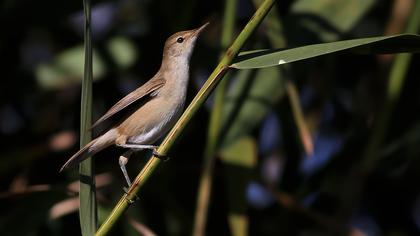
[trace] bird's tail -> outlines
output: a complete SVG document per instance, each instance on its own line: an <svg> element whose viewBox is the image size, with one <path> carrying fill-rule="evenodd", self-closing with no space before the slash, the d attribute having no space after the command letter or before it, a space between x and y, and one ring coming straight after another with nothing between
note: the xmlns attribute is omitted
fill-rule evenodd
<svg viewBox="0 0 420 236"><path fill-rule="evenodd" d="M117 131L114 129L112 129L107 132L99 137L93 140L86 145L82 148L76 153L61 167L60 172L67 168L73 167L74 166L84 160L100 151L114 143L117 136Z"/></svg>

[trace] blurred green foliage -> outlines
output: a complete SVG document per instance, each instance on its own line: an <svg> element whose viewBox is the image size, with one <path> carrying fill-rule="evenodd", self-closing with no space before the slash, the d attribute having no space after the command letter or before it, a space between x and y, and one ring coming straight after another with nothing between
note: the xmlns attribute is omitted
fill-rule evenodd
<svg viewBox="0 0 420 236"><path fill-rule="evenodd" d="M72 49L67 50L60 54L56 56L51 63L45 64L40 64L36 69L35 73L40 87L47 89L56 89L65 88L71 85L78 84L80 83L80 78L84 77L83 76L84 56L84 51L83 46L79 46ZM106 73L104 63L100 57L95 52L93 58L94 63L93 67L94 69L93 73L95 78L99 78L103 77Z"/></svg>
<svg viewBox="0 0 420 236"><path fill-rule="evenodd" d="M368 173L358 171L363 159L363 154L384 103L392 56L359 55L339 53L292 64L280 71L277 67L232 73L227 88L220 142L227 148L219 153L215 166L213 190L206 229L207 235L240 235L242 228L232 233L229 226L233 222L247 223L248 235L417 235L420 230L419 145L419 80L418 55L414 54L408 63L400 98L390 116L379 152L381 158ZM72 200L78 195L74 182L78 180L76 169L58 174L59 167L78 147L80 84L83 71L82 1L63 2L46 0L41 2L7 1L0 2L0 20L2 27L0 46L2 77L0 89L0 135L1 139L0 170L0 232L4 235L80 235L76 203ZM222 27L223 1L203 1L187 0L175 1L128 0L124 1L93 1L94 74L93 105L94 118L98 117L120 98L152 76L159 69L163 43L167 36L177 31L194 28L210 20L211 26L199 40L193 56L188 101L193 97L216 63L221 51L220 34ZM298 0L276 2L274 15L266 18L274 23L262 24L243 50L288 47L403 32L417 1L353 1ZM170 154L172 159L162 165L141 191L141 201L133 205L110 235L134 235L152 231L159 235L189 235L192 231L199 178L210 110L201 109ZM124 181L117 164L120 148L110 148L97 155L99 219L103 220L123 192ZM311 157L304 153L285 90L286 79L294 82L299 90L302 109L314 143L314 152ZM238 1L235 30L241 30L255 10L252 1ZM149 154L140 153L130 161L129 172L133 175L139 171ZM243 206L244 201L248 206L231 214L235 204ZM230 156L241 164L225 160ZM238 197L238 203L231 198L235 193Z"/></svg>

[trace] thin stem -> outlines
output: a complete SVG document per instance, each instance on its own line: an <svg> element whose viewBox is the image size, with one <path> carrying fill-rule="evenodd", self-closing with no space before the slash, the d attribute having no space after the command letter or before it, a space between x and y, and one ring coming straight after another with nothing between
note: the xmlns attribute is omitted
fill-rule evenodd
<svg viewBox="0 0 420 236"><path fill-rule="evenodd" d="M203 104L210 94L226 73L229 66L234 58L239 52L240 49L264 18L273 5L276 0L265 0L236 39L230 48L226 52L217 66L211 74L206 82L169 133L159 147L157 152L163 154L167 154L170 149L183 131L188 123ZM130 204L136 197L136 195L140 189L148 179L160 162L161 161L157 157L153 156L146 164L142 171L137 176L127 193L119 201L111 213L96 233L96 235L106 235Z"/></svg>
<svg viewBox="0 0 420 236"><path fill-rule="evenodd" d="M290 80L286 82L286 90L289 98L290 104L295 122L296 125L299 131L300 138L304 149L306 154L310 157L313 153L314 148L312 139L311 134L305 120L302 109L298 91L295 84Z"/></svg>
<svg viewBox="0 0 420 236"><path fill-rule="evenodd" d="M204 157L203 169L200 181L198 193L196 212L193 233L196 236L204 235L208 209L210 196L212 191L212 180L214 165L221 125L222 111L224 103L224 98L228 80L224 79L219 84L215 92L214 103L209 123L207 141ZM228 47L232 40L234 32L234 27L236 12L236 0L228 0L225 4L225 10L221 43L222 48L224 49Z"/></svg>
<svg viewBox="0 0 420 236"><path fill-rule="evenodd" d="M412 54L407 53L397 54L392 65L387 87L387 91L385 103L380 112L378 118L374 127L372 136L370 138L369 143L365 151L362 165L365 170L363 171L368 171L373 167L380 156L379 153L379 149L385 137L387 128L394 108L399 99L403 85L405 81L405 76L407 72L409 64L411 60ZM414 34L418 32L420 28L420 2L416 1L409 23L405 32Z"/></svg>

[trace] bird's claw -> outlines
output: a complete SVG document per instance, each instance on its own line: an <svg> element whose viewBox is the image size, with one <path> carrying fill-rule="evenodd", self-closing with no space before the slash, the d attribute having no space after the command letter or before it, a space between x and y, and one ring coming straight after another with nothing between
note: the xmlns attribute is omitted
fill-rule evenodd
<svg viewBox="0 0 420 236"><path fill-rule="evenodd" d="M139 196L138 198L137 194L134 194L135 198L134 200L132 199L126 198L127 202L131 205L131 204L135 203L135 201L139 200ZM123 187L123 190L128 197L129 193L129 192L127 187Z"/></svg>
<svg viewBox="0 0 420 236"><path fill-rule="evenodd" d="M170 159L166 154L160 154L159 151L158 153L156 149L153 149L153 155L161 160L166 162L167 161Z"/></svg>

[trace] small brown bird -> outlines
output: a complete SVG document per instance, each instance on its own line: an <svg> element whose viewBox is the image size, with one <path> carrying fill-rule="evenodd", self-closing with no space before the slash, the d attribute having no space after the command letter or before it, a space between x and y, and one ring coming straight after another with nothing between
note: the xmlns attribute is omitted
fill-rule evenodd
<svg viewBox="0 0 420 236"><path fill-rule="evenodd" d="M189 78L189 61L198 36L209 23L207 23L197 29L175 33L166 40L163 52L162 64L156 75L147 82L123 98L112 107L97 121L93 124L92 128L117 115L123 112L132 112L118 123L103 134L90 142L70 158L61 168L60 172L66 168L73 166L111 145L116 145L125 148L136 151L144 149L155 149L154 143L167 132L174 124L181 114L184 104L186 96L187 85ZM119 163L128 184L131 185L125 167L128 160L122 155L120 159Z"/></svg>

